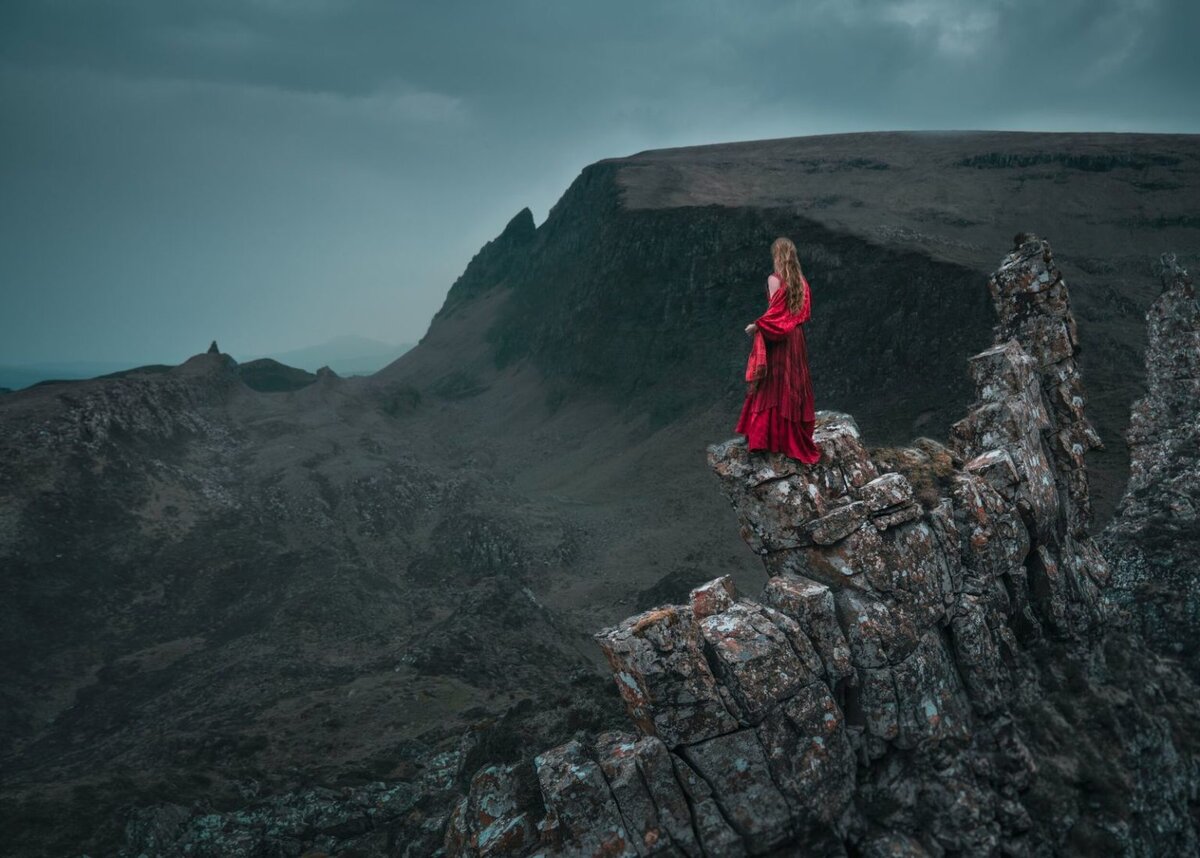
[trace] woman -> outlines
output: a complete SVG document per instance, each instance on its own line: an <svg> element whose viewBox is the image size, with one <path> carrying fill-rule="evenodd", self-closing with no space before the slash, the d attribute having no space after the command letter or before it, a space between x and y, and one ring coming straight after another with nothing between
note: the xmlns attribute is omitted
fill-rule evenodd
<svg viewBox="0 0 1200 858"><path fill-rule="evenodd" d="M747 372L749 387L735 431L746 435L748 450L780 452L807 464L816 464L822 453L813 438L815 419L814 404L803 324L810 318L811 298L808 284L800 268L795 246L791 240L781 237L774 241L771 248L775 272L768 279L768 308L763 315L746 327L746 333L756 338Z"/></svg>

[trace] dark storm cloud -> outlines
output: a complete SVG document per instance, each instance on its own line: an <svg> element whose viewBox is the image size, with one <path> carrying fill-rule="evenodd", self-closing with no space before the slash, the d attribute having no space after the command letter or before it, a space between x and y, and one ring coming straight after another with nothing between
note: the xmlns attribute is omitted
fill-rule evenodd
<svg viewBox="0 0 1200 858"><path fill-rule="evenodd" d="M57 358L175 361L202 349L214 335L235 357L305 345L350 332L395 341L415 341L469 257L524 204L540 219L581 167L597 159L657 147L841 131L904 128L1197 131L1200 64L1194 47L1200 4L1179 0L837 1L809 3L702 2L505 3L187 2L10 2L0 7L0 97L5 117L0 146L0 277L4 285L0 363Z"/></svg>

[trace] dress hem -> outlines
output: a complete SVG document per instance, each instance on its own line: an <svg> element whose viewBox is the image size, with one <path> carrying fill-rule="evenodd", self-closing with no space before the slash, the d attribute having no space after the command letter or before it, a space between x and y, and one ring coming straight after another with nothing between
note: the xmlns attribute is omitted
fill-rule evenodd
<svg viewBox="0 0 1200 858"><path fill-rule="evenodd" d="M816 420L793 421L781 415L779 408L769 408L754 413L745 408L733 431L746 435L748 452L778 452L809 465L820 462L822 451L812 438Z"/></svg>

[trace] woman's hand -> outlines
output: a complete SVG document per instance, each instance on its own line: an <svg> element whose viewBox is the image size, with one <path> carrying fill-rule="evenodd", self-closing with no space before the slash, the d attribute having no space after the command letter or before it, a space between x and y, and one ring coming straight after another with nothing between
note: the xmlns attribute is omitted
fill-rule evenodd
<svg viewBox="0 0 1200 858"><path fill-rule="evenodd" d="M746 335L753 335L757 328L756 323L752 322L746 326L745 331Z"/></svg>

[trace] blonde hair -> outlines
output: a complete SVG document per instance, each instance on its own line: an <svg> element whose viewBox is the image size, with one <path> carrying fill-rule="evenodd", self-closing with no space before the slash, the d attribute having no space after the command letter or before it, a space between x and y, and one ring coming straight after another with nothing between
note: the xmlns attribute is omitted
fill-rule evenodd
<svg viewBox="0 0 1200 858"><path fill-rule="evenodd" d="M800 312L808 301L807 286L798 258L795 244L787 237L779 237L772 243L771 250L776 272L784 278L787 290L786 300L789 312L794 313Z"/></svg>

